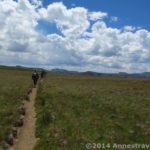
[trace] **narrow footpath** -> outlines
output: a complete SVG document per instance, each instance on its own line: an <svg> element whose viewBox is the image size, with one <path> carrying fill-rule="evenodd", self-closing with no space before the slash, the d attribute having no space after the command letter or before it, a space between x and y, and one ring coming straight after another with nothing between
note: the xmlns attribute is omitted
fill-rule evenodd
<svg viewBox="0 0 150 150"><path fill-rule="evenodd" d="M26 113L24 120L24 124L22 128L20 128L17 139L15 141L13 146L8 149L10 150L33 150L33 149L35 145L37 140L35 136L35 131L36 125L35 127L36 119L35 104L35 100L37 92L37 88L33 88L32 91L29 96L30 97L30 101L26 101L25 103Z"/></svg>

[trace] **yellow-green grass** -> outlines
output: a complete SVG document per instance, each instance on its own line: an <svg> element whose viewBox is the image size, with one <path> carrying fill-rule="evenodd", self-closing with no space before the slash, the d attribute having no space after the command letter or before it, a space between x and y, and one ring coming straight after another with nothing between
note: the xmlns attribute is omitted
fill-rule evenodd
<svg viewBox="0 0 150 150"><path fill-rule="evenodd" d="M37 123L36 136L40 139L35 148L35 150L55 150L59 149L72 150L86 150L85 143L101 143L105 144L110 143L110 144L117 143L123 144L140 143L149 143L150 131L150 79L138 79L130 78L126 79L122 78L102 77L92 77L76 75L70 75L50 73L49 74L40 86L38 96L36 101Z"/></svg>
<svg viewBox="0 0 150 150"><path fill-rule="evenodd" d="M22 101L25 100L28 91L31 86L31 71L23 70L20 69L20 70L13 68L5 68L5 67L0 69L0 142L8 135L10 131L15 120L19 117L18 110L19 106L21 106Z"/></svg>

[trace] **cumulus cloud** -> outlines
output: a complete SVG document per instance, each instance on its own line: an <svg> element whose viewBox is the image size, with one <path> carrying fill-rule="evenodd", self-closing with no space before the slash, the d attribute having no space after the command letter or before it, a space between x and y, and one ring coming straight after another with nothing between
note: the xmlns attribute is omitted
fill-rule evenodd
<svg viewBox="0 0 150 150"><path fill-rule="evenodd" d="M104 12L91 12L83 7L78 7L68 8L61 2L50 3L45 9L40 0L20 0L16 1L10 0L0 1L0 64L13 64L43 66L50 68L51 67L59 67L67 69L68 68L74 70L90 70L102 72L117 72L122 71L133 72L150 71L149 67L150 63L150 33L148 30L142 29L127 25L120 29L116 28L108 27L104 19L105 18L111 15ZM43 35L37 27L39 26L41 19L49 24L55 24L57 28L58 32L52 34L48 33ZM113 17L109 17L110 21L118 21L117 17L111 16Z"/></svg>
<svg viewBox="0 0 150 150"><path fill-rule="evenodd" d="M37 8L41 6L42 6L42 0L31 0L31 3Z"/></svg>
<svg viewBox="0 0 150 150"><path fill-rule="evenodd" d="M65 36L78 36L78 37L82 34L89 28L90 24L89 20L88 19L88 13L87 9L86 9L82 7L77 7L69 9L68 10L66 6L64 6L64 4L60 2L61 3L53 3L50 5L49 5L47 9L43 8L39 10L40 15L41 13L41 18L42 18L49 22L55 22L57 26Z"/></svg>
<svg viewBox="0 0 150 150"><path fill-rule="evenodd" d="M102 19L108 16L108 14L103 12L90 12L89 15L90 20L95 21L96 21L100 19Z"/></svg>
<svg viewBox="0 0 150 150"><path fill-rule="evenodd" d="M138 28L131 26L124 26L123 30L124 28L124 31L134 31Z"/></svg>

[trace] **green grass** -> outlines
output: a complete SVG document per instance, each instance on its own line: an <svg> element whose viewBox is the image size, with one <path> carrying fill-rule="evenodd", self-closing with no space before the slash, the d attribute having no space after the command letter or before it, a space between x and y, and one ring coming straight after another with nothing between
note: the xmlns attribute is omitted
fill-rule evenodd
<svg viewBox="0 0 150 150"><path fill-rule="evenodd" d="M19 117L18 110L18 109L22 102L26 98L27 92L31 86L31 71L23 70L11 69L10 67L9 69L5 68L1 68L0 71L0 142L8 135L15 120Z"/></svg>
<svg viewBox="0 0 150 150"><path fill-rule="evenodd" d="M146 79L133 79L115 78L93 77L74 75L52 74L52 73L47 76L47 78L41 83L36 103L37 119L37 123L36 136L40 138L38 143L35 148L35 150L56 150L60 149L71 150L85 150L85 143L120 143L124 144L137 143L149 143L150 129L150 80Z"/></svg>

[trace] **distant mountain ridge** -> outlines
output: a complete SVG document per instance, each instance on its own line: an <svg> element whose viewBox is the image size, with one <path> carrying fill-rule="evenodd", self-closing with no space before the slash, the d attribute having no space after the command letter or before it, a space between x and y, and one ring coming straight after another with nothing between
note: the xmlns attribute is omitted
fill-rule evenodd
<svg viewBox="0 0 150 150"><path fill-rule="evenodd" d="M91 71L80 72L76 71L71 71L64 69L55 68L50 70L45 70L49 72L54 72L68 74L77 74L91 76L105 76L112 77L110 76L119 77L125 77L125 78L129 77L146 78L150 78L150 72L134 73L118 72L120 73L103 73ZM41 68L37 68L31 67L21 66L17 65L19 66L10 66L0 65L0 69L21 69L25 70L23 69L36 70L44 70Z"/></svg>
<svg viewBox="0 0 150 150"><path fill-rule="evenodd" d="M44 70L41 68L36 68L32 67L20 66L21 65L12 66L0 65L0 69L13 69L26 70Z"/></svg>
<svg viewBox="0 0 150 150"><path fill-rule="evenodd" d="M55 69L50 70L50 72L55 72L69 74L78 74L82 75L95 76L111 76L126 77L150 77L150 72L135 73L128 73L124 72L114 73L102 73L91 71L82 72L74 71L70 71L68 70L55 68Z"/></svg>
<svg viewBox="0 0 150 150"><path fill-rule="evenodd" d="M69 70L54 68L56 69L49 70L52 72L67 73L72 74L79 74L79 72L77 71L69 71Z"/></svg>

